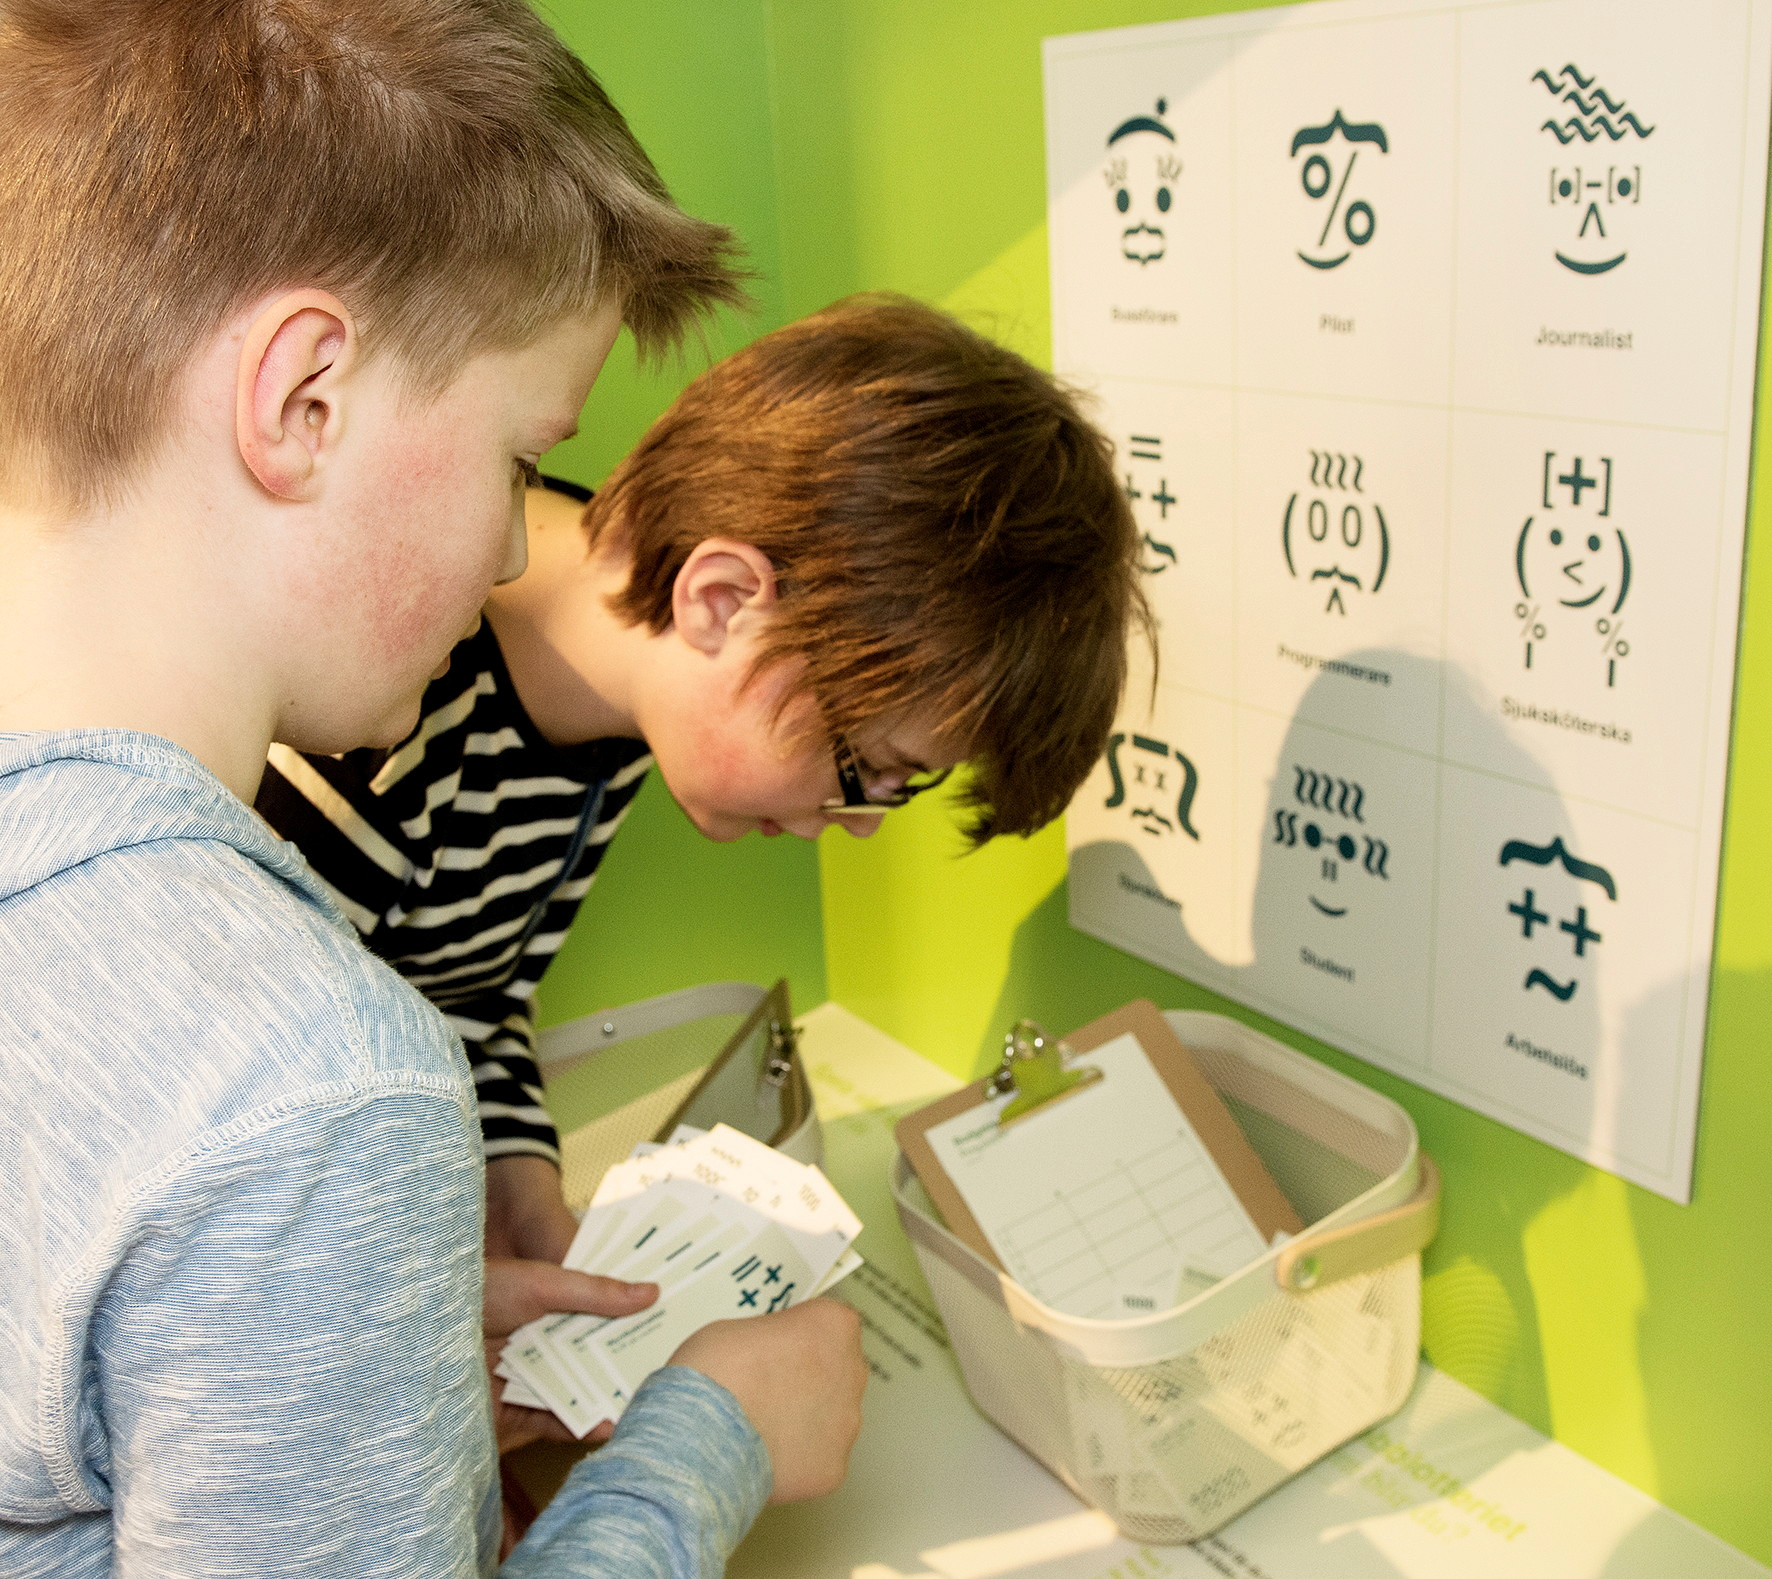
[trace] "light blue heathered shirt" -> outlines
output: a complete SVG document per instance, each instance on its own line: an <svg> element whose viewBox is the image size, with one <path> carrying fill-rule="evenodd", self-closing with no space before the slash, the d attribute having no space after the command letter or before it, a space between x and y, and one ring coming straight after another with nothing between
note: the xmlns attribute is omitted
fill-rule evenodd
<svg viewBox="0 0 1772 1579"><path fill-rule="evenodd" d="M469 1073L455 1036L422 998L364 950L300 859L189 754L153 736L106 730L0 735L0 1290L0 1576L468 1576L494 1569L500 1507L480 1330L483 1165ZM668 1367L641 1389L612 1443L582 1463L502 1571L511 1578L717 1574L769 1491L767 1452L730 1394L695 1371Z"/></svg>

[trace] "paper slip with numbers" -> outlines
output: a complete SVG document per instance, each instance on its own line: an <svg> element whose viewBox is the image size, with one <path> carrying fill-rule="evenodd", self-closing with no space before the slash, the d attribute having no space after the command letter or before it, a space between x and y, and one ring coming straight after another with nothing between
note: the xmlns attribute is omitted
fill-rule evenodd
<svg viewBox="0 0 1772 1579"><path fill-rule="evenodd" d="M900 1122L899 1143L954 1231L972 1243L977 1235L1000 1266L1041 1302L1070 1315L1120 1320L1165 1311L1266 1253L1278 1234L1294 1234L1302 1225L1224 1107L1153 1006L1136 1002L1071 1036L1071 1069L1096 1068L1102 1078L1006 1124L1000 1120L1014 1093L990 1096L976 1085Z"/></svg>
<svg viewBox="0 0 1772 1579"><path fill-rule="evenodd" d="M680 1131L671 1145L642 1147L606 1175L564 1261L568 1268L660 1287L655 1304L632 1316L614 1319L559 1313L531 1323L513 1335L499 1361L507 1402L551 1410L580 1438L602 1421L619 1419L640 1384L692 1334L712 1321L776 1312L822 1293L861 1264L849 1247L862 1225L816 1167L800 1164L724 1124L710 1132Z"/></svg>

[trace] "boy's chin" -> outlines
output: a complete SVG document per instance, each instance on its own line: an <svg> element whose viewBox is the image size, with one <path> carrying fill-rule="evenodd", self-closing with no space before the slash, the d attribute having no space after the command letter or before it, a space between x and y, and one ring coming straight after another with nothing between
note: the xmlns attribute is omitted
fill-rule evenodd
<svg viewBox="0 0 1772 1579"><path fill-rule="evenodd" d="M790 830L772 819L713 810L703 807L695 808L684 806L679 802L681 808L700 834L712 842L726 843L735 842L754 832L761 832L766 836L771 837Z"/></svg>
<svg viewBox="0 0 1772 1579"><path fill-rule="evenodd" d="M691 812L690 819L702 836L713 842L727 843L737 841L757 827L755 820L740 820L712 814L698 815Z"/></svg>
<svg viewBox="0 0 1772 1579"><path fill-rule="evenodd" d="M423 695L421 691L392 705L378 716L316 720L280 731L278 741L311 756L336 755L359 749L389 749L398 745L410 735L419 721Z"/></svg>

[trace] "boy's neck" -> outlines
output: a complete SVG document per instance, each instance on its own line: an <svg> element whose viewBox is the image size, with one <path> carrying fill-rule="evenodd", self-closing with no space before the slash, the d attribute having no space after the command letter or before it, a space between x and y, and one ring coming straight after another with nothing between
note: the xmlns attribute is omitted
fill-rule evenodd
<svg viewBox="0 0 1772 1579"><path fill-rule="evenodd" d="M636 713L634 676L652 634L643 626L628 626L607 606L608 595L618 589L627 572L618 555L587 555L577 502L551 492L530 503L529 565L519 580L494 589L485 609L523 708L544 737L558 747L604 738L644 738Z"/></svg>
<svg viewBox="0 0 1772 1579"><path fill-rule="evenodd" d="M163 737L190 751L236 795L249 804L255 793L277 714L274 678L260 671L234 629L237 589L229 587L201 521L160 519L148 504L64 523L18 511L0 510L0 730L132 729Z"/></svg>

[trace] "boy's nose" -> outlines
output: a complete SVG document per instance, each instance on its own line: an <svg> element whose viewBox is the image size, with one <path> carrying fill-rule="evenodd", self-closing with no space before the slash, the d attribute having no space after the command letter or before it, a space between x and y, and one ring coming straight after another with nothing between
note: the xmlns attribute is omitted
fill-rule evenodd
<svg viewBox="0 0 1772 1579"><path fill-rule="evenodd" d="M523 499L520 493L512 513L505 554L497 579L498 584L506 584L519 578L527 568L528 552L526 519Z"/></svg>

